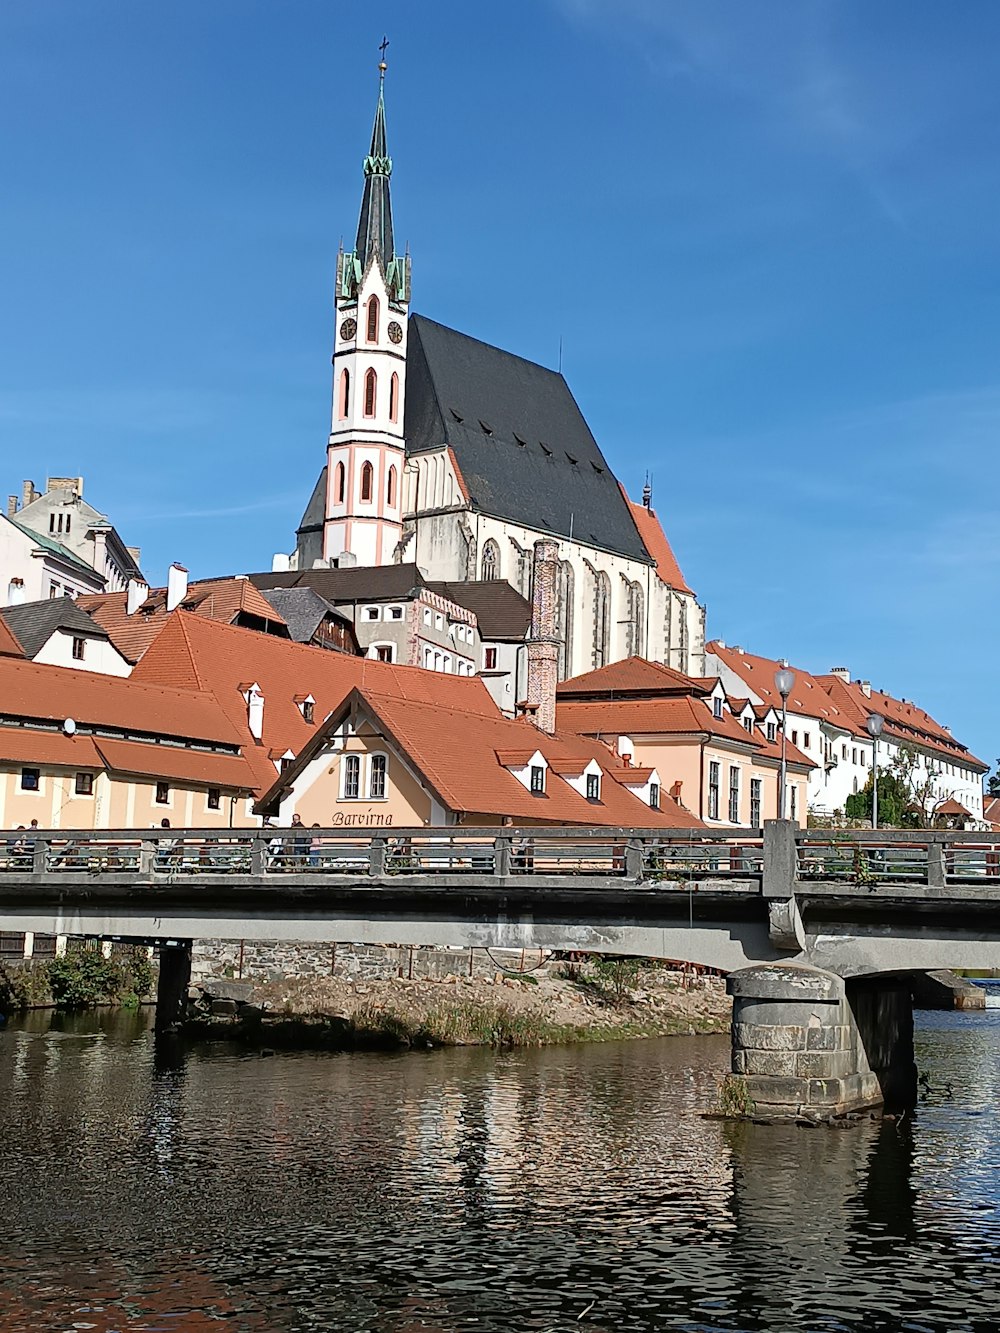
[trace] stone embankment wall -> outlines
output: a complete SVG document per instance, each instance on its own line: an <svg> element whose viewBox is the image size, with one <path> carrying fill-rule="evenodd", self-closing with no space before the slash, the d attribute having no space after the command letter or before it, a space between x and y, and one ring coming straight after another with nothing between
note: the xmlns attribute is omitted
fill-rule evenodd
<svg viewBox="0 0 1000 1333"><path fill-rule="evenodd" d="M375 946L356 944L316 945L285 942L196 941L193 946L192 981L221 977L264 982L284 979L334 976L374 980L398 978L491 977L499 971L529 971L545 962L547 954L541 950L477 949L446 950L429 947Z"/></svg>

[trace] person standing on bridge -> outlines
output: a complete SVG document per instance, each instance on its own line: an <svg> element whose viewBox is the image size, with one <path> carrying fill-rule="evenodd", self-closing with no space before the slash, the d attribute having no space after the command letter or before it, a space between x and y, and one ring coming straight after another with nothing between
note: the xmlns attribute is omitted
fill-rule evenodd
<svg viewBox="0 0 1000 1333"><path fill-rule="evenodd" d="M300 869L305 867L312 840L312 836L304 824L300 815L296 812L292 817L291 823L292 835L292 859L294 867Z"/></svg>

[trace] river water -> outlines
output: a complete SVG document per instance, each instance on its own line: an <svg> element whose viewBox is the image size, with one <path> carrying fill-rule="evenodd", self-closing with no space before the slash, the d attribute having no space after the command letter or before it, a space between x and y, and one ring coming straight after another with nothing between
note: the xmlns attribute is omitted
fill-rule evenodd
<svg viewBox="0 0 1000 1333"><path fill-rule="evenodd" d="M505 1053L462 1049L400 1054L248 1055L220 1045L157 1055L145 1015L114 1014L62 1019L39 1013L0 1032L0 1331L41 1331L368 1330L379 1333L645 1333L652 1330L991 1330L1000 1329L1000 1008L976 1015L918 1014L918 1062L931 1088L912 1123L869 1123L843 1130L743 1126L701 1119L729 1059L726 1039L698 1037Z"/></svg>

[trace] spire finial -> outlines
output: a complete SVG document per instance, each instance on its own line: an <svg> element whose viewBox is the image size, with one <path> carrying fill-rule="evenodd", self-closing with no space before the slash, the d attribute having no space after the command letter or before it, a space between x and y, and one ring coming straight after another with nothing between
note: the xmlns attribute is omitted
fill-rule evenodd
<svg viewBox="0 0 1000 1333"><path fill-rule="evenodd" d="M642 495L642 504L647 510L651 508L652 490L650 480L650 475L647 469Z"/></svg>
<svg viewBox="0 0 1000 1333"><path fill-rule="evenodd" d="M385 34L379 47L380 55L379 69L380 73L380 84L384 82L384 77L387 66L385 55L389 42Z"/></svg>

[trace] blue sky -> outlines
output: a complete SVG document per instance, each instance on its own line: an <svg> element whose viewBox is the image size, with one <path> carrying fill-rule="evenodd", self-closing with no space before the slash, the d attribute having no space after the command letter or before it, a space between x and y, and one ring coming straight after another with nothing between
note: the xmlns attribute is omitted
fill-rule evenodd
<svg viewBox="0 0 1000 1333"><path fill-rule="evenodd" d="M655 504L717 636L821 670L836 664L925 706L989 761L1000 753L1000 722L991 687L1000 634L998 285L1000 238L1000 6L989 0L948 7L935 0L805 0L786 6L740 0L510 0L502 5L314 0L24 0L0 6L0 115L5 206L0 211L0 455L10 492L27 476L84 473L88 495L142 551L153 580L176 558L198 576L268 567L272 551L286 549L322 459L328 423L332 277L338 240L355 230L364 154L375 102L377 41L390 35L387 103L397 239L411 244L415 310L552 366L563 338L563 369L611 463L634 495L651 469Z"/></svg>

